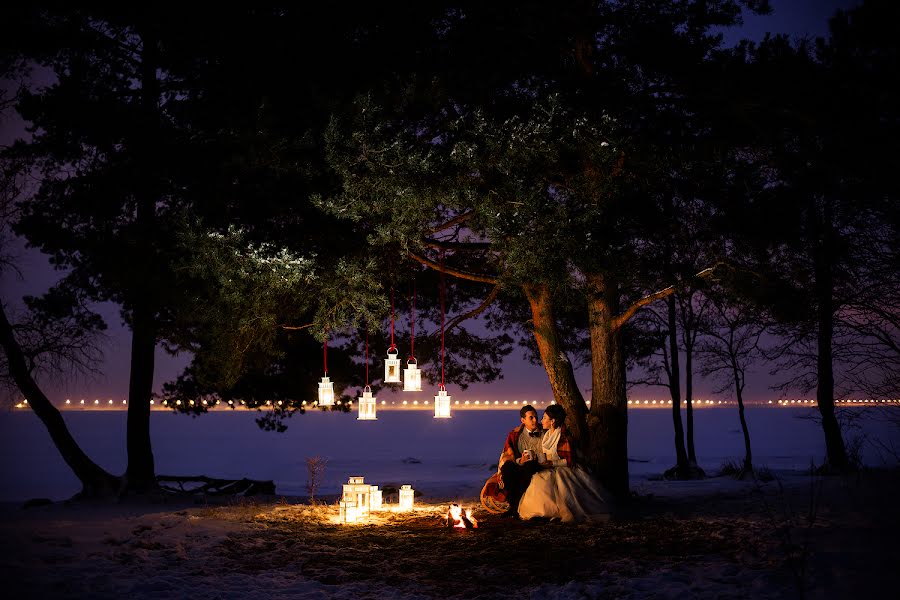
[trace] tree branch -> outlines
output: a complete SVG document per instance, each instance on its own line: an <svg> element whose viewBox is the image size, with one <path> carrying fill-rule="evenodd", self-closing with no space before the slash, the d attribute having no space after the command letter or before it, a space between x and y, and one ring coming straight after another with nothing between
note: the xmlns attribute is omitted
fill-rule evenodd
<svg viewBox="0 0 900 600"><path fill-rule="evenodd" d="M469 312L458 315L449 321L445 328L445 333L450 331L454 327L458 326L461 322L479 315L495 300L500 290L500 285L495 285L495 286L480 305ZM439 331L436 331L434 335L438 335Z"/></svg>
<svg viewBox="0 0 900 600"><path fill-rule="evenodd" d="M430 230L429 233L432 234L438 233L450 227L466 221L474 215L474 212L470 211L456 216L443 224L435 227Z"/></svg>
<svg viewBox="0 0 900 600"><path fill-rule="evenodd" d="M450 242L427 239L423 241L425 246L437 249L441 249L455 251L480 251L490 249L492 244L488 242Z"/></svg>
<svg viewBox="0 0 900 600"><path fill-rule="evenodd" d="M279 323L278 327L285 330L293 330L291 331L301 330L312 327L315 323L310 323L300 326L292 326L280 324Z"/></svg>
<svg viewBox="0 0 900 600"><path fill-rule="evenodd" d="M462 279L466 280L492 284L496 285L498 282L497 278L475 273L471 273L454 269L444 266L443 268L438 264L422 256L420 256L410 251L408 255L410 258L437 271Z"/></svg>
<svg viewBox="0 0 900 600"><path fill-rule="evenodd" d="M667 297L676 292L686 288L693 280L711 276L723 263L716 263L716 264L697 273L691 278L644 297L633 304L625 311L620 315L612 319L612 330L618 329L634 316L637 311L643 307L657 300Z"/></svg>

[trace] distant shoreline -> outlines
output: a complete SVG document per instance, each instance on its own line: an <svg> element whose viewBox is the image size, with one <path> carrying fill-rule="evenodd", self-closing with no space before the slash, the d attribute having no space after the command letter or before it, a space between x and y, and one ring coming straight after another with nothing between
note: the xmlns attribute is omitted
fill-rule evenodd
<svg viewBox="0 0 900 600"><path fill-rule="evenodd" d="M70 399L55 405L58 410L86 412L107 412L127 410L127 400L91 400L82 399L75 401ZM451 410L512 410L522 405L529 404L539 409L554 402L527 401L465 401L455 401ZM808 399L783 399L762 401L744 401L745 407L752 408L768 407L773 408L809 408L816 407L816 401ZM399 411L432 411L434 406L428 401L383 401L378 404L378 410ZM900 400L863 400L849 399L835 401L836 407L845 408L882 406L900 407ZM237 411L242 412L256 412L273 408L272 403L253 408L237 404L231 406L223 402L204 406L207 412ZM628 407L634 409L671 409L671 400L628 400ZM700 410L715 408L737 408L737 402L733 400L709 400L699 399L692 402L693 408ZM151 411L173 411L168 406L152 401ZM305 412L331 412L319 409L316 405L303 406ZM20 401L12 407L16 410L28 410L27 401ZM683 400L682 407L687 406Z"/></svg>

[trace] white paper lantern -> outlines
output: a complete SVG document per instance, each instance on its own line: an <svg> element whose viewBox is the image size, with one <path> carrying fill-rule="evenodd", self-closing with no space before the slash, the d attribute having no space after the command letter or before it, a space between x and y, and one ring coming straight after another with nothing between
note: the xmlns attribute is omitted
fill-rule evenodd
<svg viewBox="0 0 900 600"><path fill-rule="evenodd" d="M366 385L364 390L358 401L358 420L377 420L376 411L376 397L372 396L370 386Z"/></svg>
<svg viewBox="0 0 900 600"><path fill-rule="evenodd" d="M441 385L438 394L434 396L434 409L435 411L434 418L451 418L451 396L448 395L443 385Z"/></svg>
<svg viewBox="0 0 900 600"><path fill-rule="evenodd" d="M318 392L318 404L321 406L334 406L334 397L333 383L326 374L319 383Z"/></svg>
<svg viewBox="0 0 900 600"><path fill-rule="evenodd" d="M384 383L399 383L401 382L399 354L396 348L388 349L388 355L385 361L385 370Z"/></svg>
<svg viewBox="0 0 900 600"><path fill-rule="evenodd" d="M339 519L341 523L356 523L358 520L358 512L356 504L354 501L345 501L343 500L339 502Z"/></svg>
<svg viewBox="0 0 900 600"><path fill-rule="evenodd" d="M414 498L414 491L409 484L402 485L399 491L399 507L401 511L409 511L413 510Z"/></svg>
<svg viewBox="0 0 900 600"><path fill-rule="evenodd" d="M407 361L407 366L404 372L404 384L403 391L421 391L421 372L417 366L416 360L413 358Z"/></svg>

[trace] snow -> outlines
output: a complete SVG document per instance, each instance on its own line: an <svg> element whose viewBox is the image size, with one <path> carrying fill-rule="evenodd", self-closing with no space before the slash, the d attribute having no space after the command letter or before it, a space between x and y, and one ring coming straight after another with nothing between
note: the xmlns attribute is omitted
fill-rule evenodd
<svg viewBox="0 0 900 600"><path fill-rule="evenodd" d="M656 477L673 463L670 413L665 410L630 410L629 454L634 505L607 525L504 521L478 511L479 530L449 533L442 525L449 500L476 509L478 490L495 465L505 433L519 421L515 410L457 412L451 421L435 420L425 411L383 411L376 422L358 422L353 415L310 414L293 418L286 434L261 432L247 413L213 413L197 419L154 411L151 429L158 473L273 479L286 501L231 500L219 505L180 500L164 504L55 504L22 510L20 501L37 496L63 500L78 489L36 417L23 411L0 414L0 482L0 575L12 597L71 598L371 598L498 597L510 592L525 598L794 598L802 585L811 597L875 596L880 585L896 586L898 576L891 563L899 528L892 504L898 490L896 470L855 480L812 478L803 470L822 461L822 434L805 409L756 408L747 410L756 465L769 467L778 478L769 482L740 481L723 477L673 483ZM315 454L329 458L322 494L335 494L351 474L381 487L409 483L420 492L414 513L378 512L367 525L338 525L335 505L304 505L305 458ZM118 474L124 467L125 412L64 412L65 419L82 447L104 467ZM702 468L714 474L724 460L743 457L743 440L734 410L707 409L696 412L696 444ZM883 421L869 419L859 432L868 438L862 453L869 465L883 464L874 440L889 442L896 431Z"/></svg>

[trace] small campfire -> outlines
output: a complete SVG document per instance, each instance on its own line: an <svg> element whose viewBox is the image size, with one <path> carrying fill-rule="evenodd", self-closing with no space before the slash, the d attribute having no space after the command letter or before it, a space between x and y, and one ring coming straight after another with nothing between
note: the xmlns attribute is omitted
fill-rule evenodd
<svg viewBox="0 0 900 600"><path fill-rule="evenodd" d="M473 529L478 528L478 521L472 515L471 510L463 510L459 504L453 503L449 505L446 517L447 529Z"/></svg>

